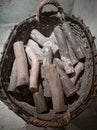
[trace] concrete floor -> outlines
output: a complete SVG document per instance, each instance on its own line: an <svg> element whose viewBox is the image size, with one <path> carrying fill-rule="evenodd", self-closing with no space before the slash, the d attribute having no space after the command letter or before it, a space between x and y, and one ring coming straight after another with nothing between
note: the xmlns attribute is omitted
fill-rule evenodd
<svg viewBox="0 0 97 130"><path fill-rule="evenodd" d="M2 52L2 48L8 37L10 32L14 25L18 23L24 19L35 13L36 8L42 0L37 0L39 1L33 0L0 0L0 52ZM65 12L70 13L72 12L76 16L81 16L81 18L83 18L87 26L90 26L90 29L93 35L95 35L97 38L97 27L96 29L97 21L97 0L60 0L60 2L65 11ZM0 101L0 130L33 130L44 130L43 128L39 128L29 125L28 125L20 118L10 110ZM92 130L96 130L97 128L97 100L95 101L94 101L93 105L92 105L77 118L70 123L70 125L65 128L59 129L62 130L87 130L85 129ZM52 8L52 7L49 9L48 7L48 10L53 9ZM48 128L48 130L53 130L50 128ZM96 42L97 44L97 39Z"/></svg>

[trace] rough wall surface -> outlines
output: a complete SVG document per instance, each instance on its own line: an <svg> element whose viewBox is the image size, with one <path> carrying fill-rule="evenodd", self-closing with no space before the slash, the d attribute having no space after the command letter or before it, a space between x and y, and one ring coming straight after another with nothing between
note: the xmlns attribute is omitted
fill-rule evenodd
<svg viewBox="0 0 97 130"><path fill-rule="evenodd" d="M30 16L28 15L31 15L35 14L36 9L39 4L42 0L0 0L0 23L15 23L19 22L24 19L28 17ZM74 1L75 0L59 0L60 3L64 9L65 12L71 13L73 7ZM54 7L53 6L50 6L46 7L46 10L51 10L53 9L54 11Z"/></svg>
<svg viewBox="0 0 97 130"><path fill-rule="evenodd" d="M97 0L75 0L73 9L72 13L76 16L78 17L79 15L82 20L83 18L85 23L88 27L89 26L90 29L93 35L96 36L96 41L95 39L96 45L97 47L97 26L96 28L97 24Z"/></svg>

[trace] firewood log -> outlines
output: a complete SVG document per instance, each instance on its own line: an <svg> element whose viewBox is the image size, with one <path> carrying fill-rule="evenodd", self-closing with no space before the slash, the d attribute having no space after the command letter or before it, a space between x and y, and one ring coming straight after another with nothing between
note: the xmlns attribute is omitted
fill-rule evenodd
<svg viewBox="0 0 97 130"><path fill-rule="evenodd" d="M53 60L53 56L52 49L50 47L46 46L43 48L44 55L43 64L43 65L47 64L51 64Z"/></svg>
<svg viewBox="0 0 97 130"><path fill-rule="evenodd" d="M60 67L60 63L58 62L57 58L54 58L54 63L56 66L58 72L60 76L60 78L62 82L63 90L67 98L73 95L77 92L77 90L73 83L72 83L70 79L63 69Z"/></svg>
<svg viewBox="0 0 97 130"><path fill-rule="evenodd" d="M16 75L16 70L17 72L16 67L16 59L13 64L12 71L11 72L10 81L7 91L9 94L14 92L16 88L16 80L17 82L16 78L17 76Z"/></svg>
<svg viewBox="0 0 97 130"><path fill-rule="evenodd" d="M26 47L26 52L27 54L30 58L32 62L32 65L30 73L30 84L29 89L33 92L37 92L38 90L38 81L39 71L39 67L40 65L39 60L36 54L32 48L30 47Z"/></svg>
<svg viewBox="0 0 97 130"><path fill-rule="evenodd" d="M85 58L85 55L83 53L81 48L78 44L75 38L76 37L74 37L68 22L64 22L62 25L62 29L64 33L64 36L65 34L68 39L70 43L72 48L74 51L76 55L79 60Z"/></svg>
<svg viewBox="0 0 97 130"><path fill-rule="evenodd" d="M29 46L32 48L38 57L38 58L41 62L43 59L43 54L42 50L35 41L34 41L30 39L27 44Z"/></svg>
<svg viewBox="0 0 97 130"><path fill-rule="evenodd" d="M51 48L53 52L54 57L60 57L59 51L59 47L53 42L49 40L50 41L48 41L44 43L44 48L46 46L51 47Z"/></svg>
<svg viewBox="0 0 97 130"><path fill-rule="evenodd" d="M51 64L52 64L53 60L53 53L51 48L49 47L51 46L47 46L45 45L43 49L44 54L43 65L43 66ZM44 69L44 66L42 69L42 71L44 71L44 79L43 83L44 91L44 96L47 97L51 97L51 93L49 85L45 77L46 75Z"/></svg>
<svg viewBox="0 0 97 130"><path fill-rule="evenodd" d="M59 55L59 49L57 45L56 44L57 41L54 35L54 33L51 34L50 37L46 37L37 30L35 29L33 29L31 33L31 38L34 40L42 47L46 45L46 46L50 46L52 48L54 56L58 57Z"/></svg>
<svg viewBox="0 0 97 130"><path fill-rule="evenodd" d="M53 31L49 37L50 41L53 41L51 42L57 45L58 42L55 36L55 35Z"/></svg>
<svg viewBox="0 0 97 130"><path fill-rule="evenodd" d="M31 35L30 35L32 39L36 41L42 48L44 44L44 43L49 40L48 39L47 37L46 37L37 30L35 29L34 28L31 32Z"/></svg>
<svg viewBox="0 0 97 130"><path fill-rule="evenodd" d="M39 88L39 92L35 92L33 95L34 101L36 108L37 113L42 113L47 111L48 110L46 102L44 96L41 84L40 84Z"/></svg>
<svg viewBox="0 0 97 130"><path fill-rule="evenodd" d="M59 75L58 75L55 65L51 64L49 65L45 65L44 68L46 76L46 78L49 84L52 96L53 108L55 112L63 112L67 109L66 108L64 97L62 86Z"/></svg>
<svg viewBox="0 0 97 130"><path fill-rule="evenodd" d="M84 64L80 62L75 66L75 74L71 79L72 83L75 84L76 84L78 78L80 74L84 69Z"/></svg>
<svg viewBox="0 0 97 130"><path fill-rule="evenodd" d="M16 85L17 87L28 86L29 81L29 77L28 68L26 55L24 49L24 45L22 41L17 41L19 42L16 42L13 44L14 52L16 60L17 74L17 81Z"/></svg>
<svg viewBox="0 0 97 130"><path fill-rule="evenodd" d="M62 29L60 25L56 26L54 29L54 33L58 42L58 44L57 44L59 48L59 53L60 51L61 58L64 62L64 68L67 74L75 73L74 72L74 70L73 65L70 58L69 54L66 40L65 36L62 31Z"/></svg>
<svg viewBox="0 0 97 130"><path fill-rule="evenodd" d="M56 61L60 67L64 70L64 68L63 61L58 58L54 58L53 62Z"/></svg>
<svg viewBox="0 0 97 130"><path fill-rule="evenodd" d="M78 63L78 60L72 48L71 47L70 42L67 40L66 39L67 43L68 49L71 60L74 66L75 65Z"/></svg>

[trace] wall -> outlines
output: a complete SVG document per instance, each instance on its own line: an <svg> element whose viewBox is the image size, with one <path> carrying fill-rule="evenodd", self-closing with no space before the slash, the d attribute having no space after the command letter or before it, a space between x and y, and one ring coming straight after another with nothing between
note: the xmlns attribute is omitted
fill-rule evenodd
<svg viewBox="0 0 97 130"><path fill-rule="evenodd" d="M28 17L30 16L28 15L33 15L35 12L37 7L40 3L43 0L0 0L0 23L15 23L19 22L24 19ZM72 10L74 2L74 0L61 0L59 1L62 6L64 9L64 11L70 13ZM52 6L47 6L49 7L45 9L47 10L51 10L54 8L49 8Z"/></svg>
<svg viewBox="0 0 97 130"><path fill-rule="evenodd" d="M83 18L85 23L88 27L89 26L90 29L93 35L97 37L97 4L97 0L75 0L75 1L72 13L76 16L80 16L82 20ZM96 47L97 45L97 39L96 37L95 43L96 41Z"/></svg>

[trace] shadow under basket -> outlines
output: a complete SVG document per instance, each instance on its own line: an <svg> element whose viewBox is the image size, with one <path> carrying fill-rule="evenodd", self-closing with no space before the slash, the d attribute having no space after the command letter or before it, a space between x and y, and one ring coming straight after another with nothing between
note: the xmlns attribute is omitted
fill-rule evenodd
<svg viewBox="0 0 97 130"><path fill-rule="evenodd" d="M15 57L14 55L13 48L13 44L17 41L23 41L25 45L26 45L30 37L30 34L33 29L36 29L40 31L45 37L49 37L53 31L54 27L60 24L60 20L57 16L57 12L43 12L45 13L41 13L40 21L39 25L36 20L36 16L33 16L25 20L16 26L15 26L10 35L6 43L3 53L0 66L0 84L1 82L0 96L1 100L14 112L19 116L23 118L26 122L40 127L61 127L68 124L69 120L71 120L77 117L82 111L86 109L93 99L93 95L95 95L95 91L96 85L95 86L96 78L96 70L95 72L96 64L96 57L95 53L96 51L94 41L92 36L89 30L85 25L82 20L79 20L79 19L69 15L65 14L65 17L66 21L70 23L70 26L74 36L76 39L79 38L81 44L87 45L86 50L86 57L84 65L84 72L80 77L80 88L77 92L77 94L67 100L68 104L68 111L64 113L58 113L54 115L51 108L49 112L41 114L37 114L35 109L35 105L32 103L28 101L29 102L22 101L22 102L15 99L14 97L7 93L7 91L10 81L10 77ZM68 115L70 112L70 119L69 118L68 120ZM48 101L49 106L51 102ZM28 98L30 97L25 97Z"/></svg>

